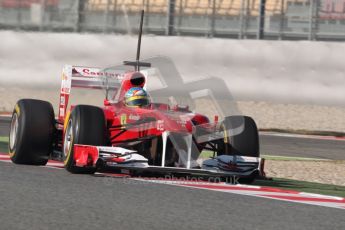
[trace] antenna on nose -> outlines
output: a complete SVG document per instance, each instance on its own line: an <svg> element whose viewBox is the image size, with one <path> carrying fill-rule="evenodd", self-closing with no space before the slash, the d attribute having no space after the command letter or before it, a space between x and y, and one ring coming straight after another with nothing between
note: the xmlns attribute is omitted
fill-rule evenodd
<svg viewBox="0 0 345 230"><path fill-rule="evenodd" d="M135 62L129 61L124 61L124 65L134 66L135 67L135 71L139 71L140 70L140 66L145 67L151 67L151 63L141 62L140 61L141 42L142 32L144 16L144 10L142 10L141 13L140 25L139 30L138 40L137 47L136 60Z"/></svg>

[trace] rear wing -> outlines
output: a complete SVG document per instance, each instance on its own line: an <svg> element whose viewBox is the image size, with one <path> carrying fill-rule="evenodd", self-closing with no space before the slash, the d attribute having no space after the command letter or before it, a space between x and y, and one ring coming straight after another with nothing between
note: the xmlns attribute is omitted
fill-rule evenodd
<svg viewBox="0 0 345 230"><path fill-rule="evenodd" d="M121 87L121 83L124 77L125 70L121 70L109 69L105 70L100 68L94 67L83 67L79 66L65 65L62 72L62 79L60 92L59 109L59 113L58 118L60 122L64 121L71 91L72 88L80 88L97 89L112 90L116 90Z"/></svg>

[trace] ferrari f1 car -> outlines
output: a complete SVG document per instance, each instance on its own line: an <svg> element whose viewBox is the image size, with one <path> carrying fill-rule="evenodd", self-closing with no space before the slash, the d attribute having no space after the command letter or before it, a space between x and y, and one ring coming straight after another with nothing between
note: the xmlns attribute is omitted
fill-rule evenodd
<svg viewBox="0 0 345 230"><path fill-rule="evenodd" d="M99 170L113 170L136 175L192 175L223 178L236 176L247 182L251 182L260 174L262 165L259 153L259 141L257 127L253 119L247 116L225 116L221 122L216 115L211 121L207 116L190 111L187 106L176 105L172 106L164 103L155 103L153 98L142 106L130 105L124 102L126 93L133 88L145 89L151 67L150 63L139 61L141 26L139 36L137 59L135 62L124 62L126 66L134 66L135 70L130 71L119 68L112 68L104 69L66 65L63 70L60 94L58 117L55 118L53 107L49 102L31 99L23 99L18 101L13 112L9 138L10 157L13 162L19 164L45 165L49 159L61 160L68 172L92 174ZM87 105L69 105L70 97L72 88L97 89L105 89L106 95L102 107ZM206 151L213 155L207 159L199 156Z"/></svg>

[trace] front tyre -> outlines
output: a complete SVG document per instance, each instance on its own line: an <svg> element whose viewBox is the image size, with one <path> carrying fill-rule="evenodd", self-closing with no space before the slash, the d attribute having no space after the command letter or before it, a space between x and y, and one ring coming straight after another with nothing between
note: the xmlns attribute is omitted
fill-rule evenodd
<svg viewBox="0 0 345 230"><path fill-rule="evenodd" d="M256 157L260 157L259 144L259 139L258 130L255 121L251 117L245 116L230 116L225 118L220 127L220 131L222 131L224 136L223 139L219 141L217 155L234 155Z"/></svg>
<svg viewBox="0 0 345 230"><path fill-rule="evenodd" d="M72 111L67 124L64 135L63 153L64 161L64 165L67 170L72 173L78 173L91 174L95 173L96 169L95 167L77 167L75 163L74 156L74 152L73 148L74 144L79 144L97 146L102 146L106 144L106 123L104 113L102 109L98 107L85 105L77 105Z"/></svg>
<svg viewBox="0 0 345 230"><path fill-rule="evenodd" d="M254 157L260 157L259 144L259 139L258 130L255 121L251 117L245 116L230 116L225 118L220 127L220 131L222 131L224 135L222 140L219 141L217 155L234 155ZM258 175L258 172L256 172L251 175L247 177L239 179L239 183L244 184L249 184L253 183L255 179Z"/></svg>
<svg viewBox="0 0 345 230"><path fill-rule="evenodd" d="M53 139L55 127L54 126L55 120L53 107L49 102L31 99L22 99L17 102L14 109L10 126L9 145L10 159L17 164L40 165L44 165L47 163L49 156L52 151Z"/></svg>

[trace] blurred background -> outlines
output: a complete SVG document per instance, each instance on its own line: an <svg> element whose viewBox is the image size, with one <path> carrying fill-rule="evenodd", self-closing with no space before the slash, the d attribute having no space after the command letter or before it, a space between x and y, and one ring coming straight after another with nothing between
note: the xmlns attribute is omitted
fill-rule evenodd
<svg viewBox="0 0 345 230"><path fill-rule="evenodd" d="M44 31L60 31L116 33L132 33L136 31L139 12L142 8L146 11L145 22L145 32L160 35L180 35L239 38L306 40L345 40L345 0L0 0L0 29L10 29Z"/></svg>
<svg viewBox="0 0 345 230"><path fill-rule="evenodd" d="M212 82L212 78L221 79L232 96L226 100L234 100L240 112L253 117L261 128L271 128L301 130L320 130L345 132L345 67L344 62L345 42L345 0L0 0L0 113L10 113L19 98L36 98L50 101L57 109L62 67L66 64L95 67L110 67L134 58L139 24L140 10L145 9L144 30L142 53L143 59L159 55L170 58L186 86L191 82ZM95 99L87 90L79 98L91 103ZM205 107L205 114L213 109Z"/></svg>

